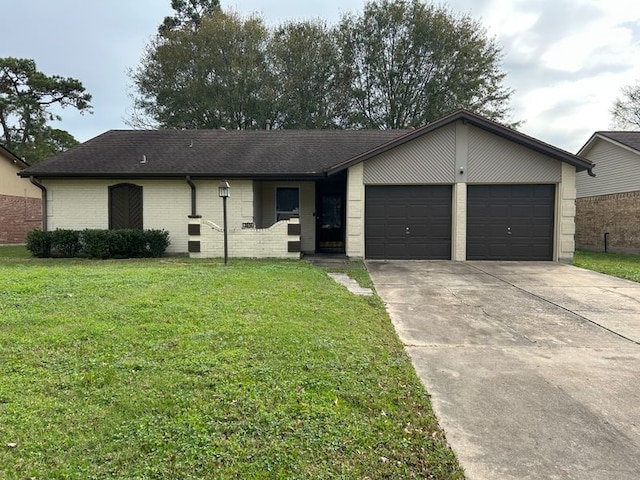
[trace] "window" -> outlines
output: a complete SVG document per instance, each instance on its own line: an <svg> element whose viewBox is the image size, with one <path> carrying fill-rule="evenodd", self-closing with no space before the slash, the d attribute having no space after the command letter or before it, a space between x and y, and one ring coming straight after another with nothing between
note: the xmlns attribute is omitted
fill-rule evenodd
<svg viewBox="0 0 640 480"><path fill-rule="evenodd" d="M109 187L109 229L143 229L143 216L142 187L131 184L117 184Z"/></svg>
<svg viewBox="0 0 640 480"><path fill-rule="evenodd" d="M278 187L276 190L276 221L286 220L299 215L299 189L296 187Z"/></svg>

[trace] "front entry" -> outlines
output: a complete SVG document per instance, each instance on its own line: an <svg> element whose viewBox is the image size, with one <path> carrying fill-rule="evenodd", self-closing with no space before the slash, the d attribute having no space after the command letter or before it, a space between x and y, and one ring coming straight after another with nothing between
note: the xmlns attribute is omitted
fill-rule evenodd
<svg viewBox="0 0 640 480"><path fill-rule="evenodd" d="M340 178L316 182L316 251L320 253L345 253L345 231L346 211L345 207L346 189L346 176L340 176Z"/></svg>

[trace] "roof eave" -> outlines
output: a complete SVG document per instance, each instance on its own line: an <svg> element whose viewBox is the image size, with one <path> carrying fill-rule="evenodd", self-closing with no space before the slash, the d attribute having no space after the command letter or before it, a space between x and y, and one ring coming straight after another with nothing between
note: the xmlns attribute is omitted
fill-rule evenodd
<svg viewBox="0 0 640 480"><path fill-rule="evenodd" d="M76 172L72 173L58 172L28 172L22 171L17 174L24 178L33 177L43 179L81 178L88 179L169 179L181 179L188 176L194 179L224 178L231 179L314 179L327 177L325 172L272 173L233 173L235 174L215 172L200 173L180 172L182 173L171 172L156 172L152 173L126 172Z"/></svg>
<svg viewBox="0 0 640 480"><path fill-rule="evenodd" d="M607 132L599 131L594 133L583 147L582 147L578 153L579 156L585 154L593 148L598 140L606 141L610 143L628 151L635 154L640 155L640 150L639 150L621 142L614 139L607 135Z"/></svg>
<svg viewBox="0 0 640 480"><path fill-rule="evenodd" d="M2 150L13 162L15 164L19 166L19 168L24 169L30 167L30 164L24 160L20 158L8 149L2 145L0 145L0 150Z"/></svg>
<svg viewBox="0 0 640 480"><path fill-rule="evenodd" d="M332 167L326 171L331 175L348 168L357 163L361 162L385 152L416 138L435 130L460 120L524 146L538 152L569 164L575 167L577 171L591 170L594 165L590 161L550 145L492 121L485 119L465 110L460 110L437 121L415 130L411 131L400 137L392 140L371 150Z"/></svg>

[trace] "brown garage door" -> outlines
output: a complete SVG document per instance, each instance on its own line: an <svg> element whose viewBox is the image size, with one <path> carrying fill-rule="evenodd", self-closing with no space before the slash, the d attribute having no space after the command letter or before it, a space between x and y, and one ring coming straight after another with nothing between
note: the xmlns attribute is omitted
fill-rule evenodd
<svg viewBox="0 0 640 480"><path fill-rule="evenodd" d="M468 190L467 233L467 260L553 260L553 246L555 191L555 185L469 185Z"/></svg>
<svg viewBox="0 0 640 480"><path fill-rule="evenodd" d="M365 257L371 259L451 259L451 213L452 193L450 185L428 186L367 186L365 195Z"/></svg>

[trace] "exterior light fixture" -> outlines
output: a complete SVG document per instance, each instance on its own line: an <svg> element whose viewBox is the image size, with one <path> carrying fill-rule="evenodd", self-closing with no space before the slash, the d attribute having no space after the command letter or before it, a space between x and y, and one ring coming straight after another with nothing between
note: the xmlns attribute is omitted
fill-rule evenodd
<svg viewBox="0 0 640 480"><path fill-rule="evenodd" d="M230 195L230 184L225 180L220 183L218 188L219 194L223 201L223 226L224 248L224 264L227 265L228 261L228 239L227 216L227 204L226 206L227 199Z"/></svg>
<svg viewBox="0 0 640 480"><path fill-rule="evenodd" d="M229 184L226 180L221 182L218 188L219 192L219 197L223 198L227 198L230 197L230 186Z"/></svg>

